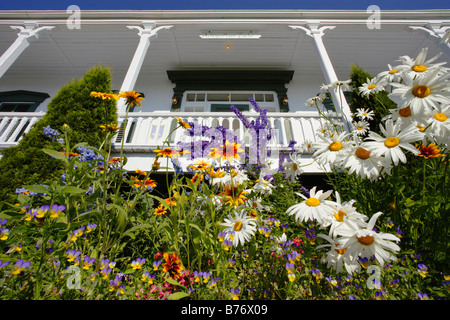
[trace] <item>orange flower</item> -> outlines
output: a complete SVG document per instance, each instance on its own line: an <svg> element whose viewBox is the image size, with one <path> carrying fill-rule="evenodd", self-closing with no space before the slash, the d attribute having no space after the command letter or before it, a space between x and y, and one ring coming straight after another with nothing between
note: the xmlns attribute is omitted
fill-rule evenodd
<svg viewBox="0 0 450 320"><path fill-rule="evenodd" d="M242 153L244 150L240 148L242 144L231 143L227 140L224 145L221 145L220 148L212 148L212 150L209 155L211 157L218 159L222 158L222 161L226 159L231 162L235 157L238 161L239 160L241 159L239 153Z"/></svg>
<svg viewBox="0 0 450 320"><path fill-rule="evenodd" d="M110 132L114 132L120 130L120 126L117 124L109 124L107 125L100 125L100 127L102 130L102 132L108 131Z"/></svg>
<svg viewBox="0 0 450 320"><path fill-rule="evenodd" d="M170 256L167 252L164 252L163 257L165 261L166 262L162 264L163 270L163 272L168 275L171 279L175 280L179 279L181 275L181 271L185 269L184 268L177 254L173 252Z"/></svg>
<svg viewBox="0 0 450 320"><path fill-rule="evenodd" d="M179 117L175 117L180 125L182 127L186 130L184 131L187 131L187 129L191 128L189 124L185 122Z"/></svg>
<svg viewBox="0 0 450 320"><path fill-rule="evenodd" d="M126 92L120 91L119 97L126 99L126 103L129 104L130 108L134 106L135 105L139 105L137 106L141 107L141 102L145 99L139 95L141 95L140 93L136 93L133 89L133 91L124 91Z"/></svg>
<svg viewBox="0 0 450 320"><path fill-rule="evenodd" d="M439 157L444 155L439 153L441 151L435 143L432 143L427 146L423 145L419 148L420 153L416 155L418 156L426 158L424 159Z"/></svg>
<svg viewBox="0 0 450 320"><path fill-rule="evenodd" d="M225 204L229 204L231 206L235 205L237 207L242 204L246 201L246 197L243 195L249 192L245 191L244 192L244 187L239 186L234 186L230 185L223 188L222 196L223 194L225 198Z"/></svg>
<svg viewBox="0 0 450 320"><path fill-rule="evenodd" d="M107 100L113 99L117 101L119 97L115 94L114 94L99 92L92 91L90 94L90 96L96 97L98 98L102 98L102 100L109 99Z"/></svg>
<svg viewBox="0 0 450 320"><path fill-rule="evenodd" d="M182 154L187 153L189 152L185 150L181 151L180 149L172 149L168 147L167 148L160 150L161 149L153 150L153 151L157 153L156 157L162 156L163 158L166 157L175 158L173 159L179 158Z"/></svg>
<svg viewBox="0 0 450 320"><path fill-rule="evenodd" d="M155 207L154 214L157 215L163 215L167 213L167 208L162 205L161 203L156 209Z"/></svg>

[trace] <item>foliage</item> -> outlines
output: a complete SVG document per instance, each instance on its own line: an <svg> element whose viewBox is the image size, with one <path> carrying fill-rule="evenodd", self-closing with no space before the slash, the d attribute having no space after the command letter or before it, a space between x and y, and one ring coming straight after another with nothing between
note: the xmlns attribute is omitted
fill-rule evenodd
<svg viewBox="0 0 450 320"><path fill-rule="evenodd" d="M330 123L312 144L314 162L332 167L336 173L329 178L334 190L307 189L302 184L302 170L295 140L290 142L288 151L279 156L279 163L271 163L264 152L254 164L238 139L223 127L211 128L177 118L178 125L155 151L155 160L150 171L127 172L123 166L128 161L121 148L119 158L111 155L111 138L121 129L115 124L103 123L104 137L99 146L82 145L71 141L69 126L63 126L64 152L43 147L46 159L55 158L64 164L64 179L52 179L45 187L37 183L23 186L30 192L20 194L0 214L0 298L5 299L91 299L99 300L146 299L237 299L406 300L448 299L450 279L447 273L445 251L448 214L448 198L438 190L447 184L446 144L439 141L439 149L408 149L411 154L404 158L385 154L373 163L375 171L351 170L346 161L355 153L368 158L379 150L373 131L366 132L367 141L357 136L358 131L342 132L342 124ZM420 132L413 124L384 139L387 145L395 143L394 135L402 138L404 145L422 141L428 143L446 133L432 129L430 134ZM189 144L169 145L170 137L179 128L189 136L198 136L199 145ZM136 92L121 92L120 97L127 99L126 121L130 108L143 100ZM85 93L98 99L116 101L119 96L102 92ZM153 178L156 173L165 173L167 190L161 190ZM390 118L381 121L387 129L396 125ZM260 129L269 140L271 132L263 125ZM261 111L260 124L264 124L265 113ZM330 152L346 151L343 157ZM327 121L333 121L332 116L324 113Z"/></svg>
<svg viewBox="0 0 450 320"><path fill-rule="evenodd" d="M48 158L43 152L43 148L63 151L59 134L66 123L71 129L67 133L72 143L79 143L83 142L87 145L98 147L105 137L99 126L104 123L110 123L116 120L116 108L114 103L108 100L100 100L88 95L93 91L110 92L111 78L111 71L108 67L94 66L84 74L81 80L73 79L64 85L48 105L46 113L42 119L36 122L31 130L20 140L18 145L2 151L2 157L0 161L0 169L3 173L0 178L0 198L10 202L14 198L16 189L26 184L44 184L60 176L63 172L64 165L60 160Z"/></svg>

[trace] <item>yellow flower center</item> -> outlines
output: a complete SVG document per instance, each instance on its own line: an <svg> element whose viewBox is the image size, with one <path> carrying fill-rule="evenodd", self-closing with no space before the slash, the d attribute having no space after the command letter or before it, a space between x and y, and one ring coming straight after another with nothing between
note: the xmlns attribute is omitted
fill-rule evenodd
<svg viewBox="0 0 450 320"><path fill-rule="evenodd" d="M298 170L298 166L294 161L293 166L293 170L296 171Z"/></svg>
<svg viewBox="0 0 450 320"><path fill-rule="evenodd" d="M329 150L332 151L338 151L342 149L342 145L341 143L336 141L336 142L331 143L329 146Z"/></svg>
<svg viewBox="0 0 450 320"><path fill-rule="evenodd" d="M392 74L393 74L399 71L396 69L392 69L394 70L391 70L387 73Z"/></svg>
<svg viewBox="0 0 450 320"><path fill-rule="evenodd" d="M413 95L420 98L424 98L428 96L431 92L431 90L428 86L422 85L421 85L414 87L412 90Z"/></svg>
<svg viewBox="0 0 450 320"><path fill-rule="evenodd" d="M334 217L335 217L337 221L342 222L343 222L344 216L347 215L343 212L339 210L338 212L334 213Z"/></svg>
<svg viewBox="0 0 450 320"><path fill-rule="evenodd" d="M243 225L241 221L237 221L234 225L234 229L235 231L239 231L241 230Z"/></svg>
<svg viewBox="0 0 450 320"><path fill-rule="evenodd" d="M400 142L400 140L396 137L390 137L385 140L384 145L389 148L392 148L397 146Z"/></svg>
<svg viewBox="0 0 450 320"><path fill-rule="evenodd" d="M362 126L358 126L357 129L358 130L362 130L364 128Z"/></svg>
<svg viewBox="0 0 450 320"><path fill-rule="evenodd" d="M344 248L342 249L335 249L335 250L337 253L342 255L345 254L345 253L347 249L348 248Z"/></svg>
<svg viewBox="0 0 450 320"><path fill-rule="evenodd" d="M423 72L427 70L427 67L424 65L413 65L411 69L416 72Z"/></svg>
<svg viewBox="0 0 450 320"><path fill-rule="evenodd" d="M314 207L319 205L320 204L320 200L316 198L310 198L306 200L306 205L311 206L309 207Z"/></svg>
<svg viewBox="0 0 450 320"><path fill-rule="evenodd" d="M363 237L358 237L357 239L360 243L365 245L369 245L373 243L374 239L372 236L368 235Z"/></svg>
<svg viewBox="0 0 450 320"><path fill-rule="evenodd" d="M361 147L360 147L355 151L355 155L359 158L363 160L369 159L371 152Z"/></svg>
<svg viewBox="0 0 450 320"><path fill-rule="evenodd" d="M407 117L411 116L411 111L410 106L408 106L399 110L399 115L402 117Z"/></svg>
<svg viewBox="0 0 450 320"><path fill-rule="evenodd" d="M443 113L435 113L434 118L439 121L442 122L446 121L447 120L447 116Z"/></svg>
<svg viewBox="0 0 450 320"><path fill-rule="evenodd" d="M377 86L374 84L372 84L368 86L369 91L370 90L375 88Z"/></svg>

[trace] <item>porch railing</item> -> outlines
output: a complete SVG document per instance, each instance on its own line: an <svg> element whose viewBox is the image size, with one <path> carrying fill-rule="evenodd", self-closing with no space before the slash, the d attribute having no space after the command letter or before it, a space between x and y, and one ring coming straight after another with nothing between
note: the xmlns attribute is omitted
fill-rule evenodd
<svg viewBox="0 0 450 320"><path fill-rule="evenodd" d="M161 146L169 134L177 125L177 120L173 117L177 116L181 118L186 122L192 122L210 127L214 127L220 125L232 130L239 138L247 144L251 143L246 135L246 129L241 121L236 117L234 113L227 112L201 113L196 112L188 113L154 112L149 113L143 112L129 114L126 128L121 129L113 140L115 149L120 148L123 140L124 151L131 152L145 152L150 150L157 146ZM299 144L308 141L313 142L316 138L316 134L321 127L321 120L317 112L297 112L293 113L267 113L267 116L273 129L273 135L267 146L280 148L287 147L290 141L294 140ZM180 128L171 135L168 140L173 147L178 141L189 141L185 134L184 130ZM249 121L256 120L259 114L251 113L244 113ZM119 124L123 127L124 115L119 116Z"/></svg>
<svg viewBox="0 0 450 320"><path fill-rule="evenodd" d="M124 150L128 152L147 152L163 144L169 134L177 125L177 121L173 116L178 116L186 121L213 127L220 125L230 129L248 144L249 140L245 138L246 130L242 123L234 114L229 112L217 113L185 113L159 112L138 112L129 114L126 128L122 128L113 139L113 143L116 150L121 147L123 138ZM299 145L305 141L315 141L317 132L321 127L321 120L316 112L297 112L293 113L268 113L267 115L275 134L269 143L267 147L287 147L290 141L295 140ZM25 113L3 112L0 116L0 149L16 145L25 133L27 133L36 122L43 117L44 113ZM170 145L175 146L178 141L188 141L183 129L178 129L169 137ZM259 114L251 113L244 114L251 121L257 118ZM118 122L122 126L126 114L119 114Z"/></svg>

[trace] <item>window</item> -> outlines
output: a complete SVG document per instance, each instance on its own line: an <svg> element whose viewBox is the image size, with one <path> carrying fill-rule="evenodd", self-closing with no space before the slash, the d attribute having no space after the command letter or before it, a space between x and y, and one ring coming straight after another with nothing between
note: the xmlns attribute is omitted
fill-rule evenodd
<svg viewBox="0 0 450 320"><path fill-rule="evenodd" d="M275 92L256 92L234 91L230 91L226 92L222 91L204 91L200 92L186 91L183 96L182 109L183 112L233 112L230 108L233 105L243 112L256 112L248 99L254 99L262 109L268 109L269 112L279 112L279 107Z"/></svg>
<svg viewBox="0 0 450 320"><path fill-rule="evenodd" d="M20 102L3 102L1 103L0 104L0 112L31 112L28 110L34 111L33 108L34 103Z"/></svg>
<svg viewBox="0 0 450 320"><path fill-rule="evenodd" d="M0 112L32 112L36 111L37 107L46 99L50 97L48 94L42 92L38 92L22 90L18 90L16 91L8 91L0 92Z"/></svg>

